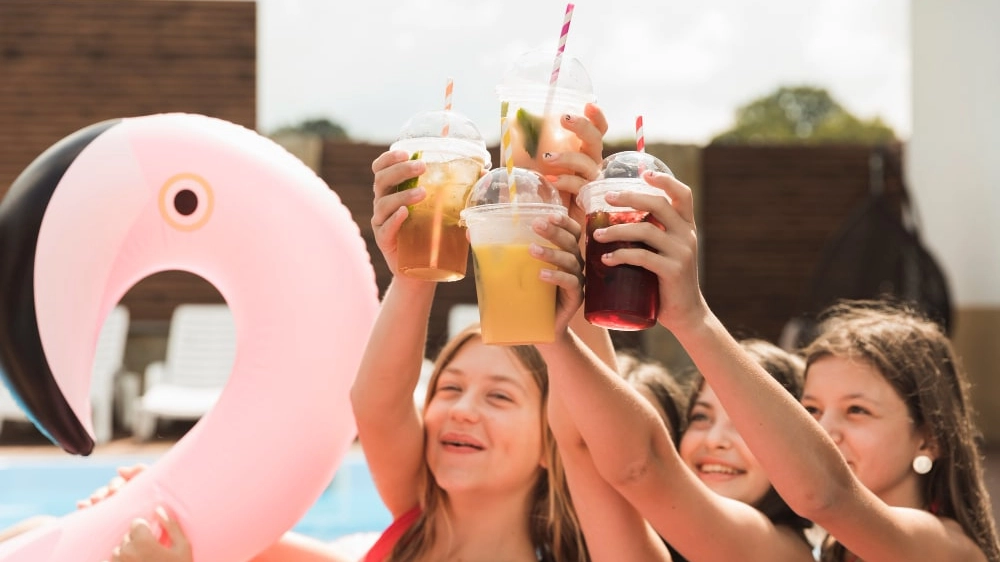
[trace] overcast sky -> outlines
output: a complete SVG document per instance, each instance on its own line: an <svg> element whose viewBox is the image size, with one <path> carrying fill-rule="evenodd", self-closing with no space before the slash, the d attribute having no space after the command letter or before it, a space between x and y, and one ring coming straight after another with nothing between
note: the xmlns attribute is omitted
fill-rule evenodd
<svg viewBox="0 0 1000 562"><path fill-rule="evenodd" d="M578 0L565 53L577 57L589 71L598 101L610 121L609 139L632 138L635 115L643 114L647 141L703 143L731 124L735 108L782 85L813 85L827 88L848 110L865 119L879 115L906 138L910 130L909 0L701 0L697 2L672 2L664 0ZM559 0L259 0L258 128L264 132L308 118L325 117L344 125L353 139L379 143L391 143L403 122L414 112L442 107L447 77L455 78L454 107L474 120L492 144L499 138L499 108L494 88L516 55L533 48L556 48L566 2Z"/></svg>

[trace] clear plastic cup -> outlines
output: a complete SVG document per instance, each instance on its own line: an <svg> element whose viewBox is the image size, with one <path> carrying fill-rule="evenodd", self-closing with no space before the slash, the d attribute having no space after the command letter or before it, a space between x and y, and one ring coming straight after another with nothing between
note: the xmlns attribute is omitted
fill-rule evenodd
<svg viewBox="0 0 1000 562"><path fill-rule="evenodd" d="M515 166L533 169L545 175L558 175L572 173L567 169L549 164L544 158L544 153L559 153L576 152L580 150L580 141L575 134L564 128L560 121L565 114L582 115L586 104L596 101L590 77L579 60L573 57L563 56L556 88L550 88L555 52L548 50L535 50L522 54L506 72L496 91L501 103L507 102L511 136L511 147Z"/></svg>
<svg viewBox="0 0 1000 562"><path fill-rule="evenodd" d="M397 186L397 191L423 186L427 194L424 200L408 208L409 215L401 227L398 236L398 269L402 275L430 281L454 281L465 278L469 247L464 227L460 225L460 215L472 187L490 165L490 156L480 132L469 119L454 111L439 110L418 113L403 126L399 139L390 146L390 150L403 150L411 154L411 159L423 160L427 168L424 173Z"/></svg>
<svg viewBox="0 0 1000 562"><path fill-rule="evenodd" d="M553 342L555 334L556 287L541 280L538 275L542 269L552 267L529 254L529 245L533 243L551 247L551 243L535 233L531 226L534 220L555 213L568 213L561 203L558 191L537 172L519 168L512 170L517 194L512 197L509 188L508 175L505 169L498 168L487 173L474 187L465 210L460 213L470 235L483 340L487 344L515 345Z"/></svg>
<svg viewBox="0 0 1000 562"><path fill-rule="evenodd" d="M576 200L586 214L585 295L584 314L589 323L609 329L631 331L646 329L656 324L659 306L659 288L657 276L644 268L625 264L608 267L600 258L605 254L621 248L650 248L642 243L623 241L603 243L592 238L595 230L618 224L657 221L647 212L625 207L611 206L604 198L608 192L632 191L667 197L665 192L646 183L640 176L646 170L672 174L666 164L647 153L628 151L609 156L602 162L598 178L584 186Z"/></svg>

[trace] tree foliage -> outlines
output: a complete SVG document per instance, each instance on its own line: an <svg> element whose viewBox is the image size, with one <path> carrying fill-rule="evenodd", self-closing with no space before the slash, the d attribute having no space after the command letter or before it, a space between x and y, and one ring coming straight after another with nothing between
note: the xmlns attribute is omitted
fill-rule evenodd
<svg viewBox="0 0 1000 562"><path fill-rule="evenodd" d="M346 140L350 138L345 128L339 124L326 118L316 118L305 120L298 124L283 127L274 132L277 135L291 133L317 135L323 138L340 139Z"/></svg>
<svg viewBox="0 0 1000 562"><path fill-rule="evenodd" d="M879 144L889 143L896 140L895 132L878 117L868 120L857 118L840 105L825 89L805 86L795 87L781 87L773 93L755 100L737 109L735 123L731 129L715 137L711 143L728 144L813 144L836 143Z"/></svg>

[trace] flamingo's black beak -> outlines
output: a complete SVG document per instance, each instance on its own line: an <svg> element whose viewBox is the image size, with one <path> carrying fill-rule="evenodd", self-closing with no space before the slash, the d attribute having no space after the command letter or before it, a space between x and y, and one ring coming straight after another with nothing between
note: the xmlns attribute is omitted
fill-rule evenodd
<svg viewBox="0 0 1000 562"><path fill-rule="evenodd" d="M66 138L42 154L15 180L6 196L0 203L0 376L35 425L52 441L70 453L86 455L93 451L94 441L88 430L73 411L54 377L44 352L37 322L34 285L35 253L38 237L47 206L65 173L80 153L96 138L121 120L112 120L93 125ZM73 281L66 278L67 286Z"/></svg>

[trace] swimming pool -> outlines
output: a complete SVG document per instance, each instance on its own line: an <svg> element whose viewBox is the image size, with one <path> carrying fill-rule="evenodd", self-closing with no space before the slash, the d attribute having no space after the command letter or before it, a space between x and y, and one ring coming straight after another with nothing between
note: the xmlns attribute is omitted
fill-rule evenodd
<svg viewBox="0 0 1000 562"><path fill-rule="evenodd" d="M42 514L63 515L75 510L76 501L89 496L94 490L106 484L116 473L116 467L141 462L149 464L156 461L155 457L115 456L89 458L35 456L31 457L0 458L0 530L27 517ZM297 532L324 540L331 540L350 533L381 531L391 523L391 517L378 496L361 452L352 451L345 456L334 479L321 496L294 528Z"/></svg>

